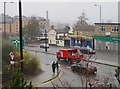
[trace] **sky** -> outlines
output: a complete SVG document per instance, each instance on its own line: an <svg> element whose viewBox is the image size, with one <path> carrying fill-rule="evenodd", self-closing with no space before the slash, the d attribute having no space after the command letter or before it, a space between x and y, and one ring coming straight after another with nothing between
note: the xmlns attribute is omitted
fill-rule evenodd
<svg viewBox="0 0 120 89"><path fill-rule="evenodd" d="M33 15L35 16L44 17L46 18L46 11L48 11L49 18L50 22L68 23L73 24L78 20L78 18L83 12L86 13L86 17L88 18L87 22L90 24L93 24L97 22L100 22L100 4L101 6L101 18L102 22L107 22L109 21L114 22L118 22L118 1L120 0L84 0L84 2L80 0L60 0L57 1L53 0L34 0L21 0L22 2L22 14L29 17ZM19 8L18 4L19 3L14 1L20 1L18 0L6 0L7 2L5 7L6 9L6 14L13 16L18 15ZM3 7L1 8L0 9L0 13L3 13L4 8L3 6L3 2L5 2L5 0L2 1L0 1L0 7ZM12 1L15 3L8 3L8 2ZM95 4L99 6L94 6Z"/></svg>

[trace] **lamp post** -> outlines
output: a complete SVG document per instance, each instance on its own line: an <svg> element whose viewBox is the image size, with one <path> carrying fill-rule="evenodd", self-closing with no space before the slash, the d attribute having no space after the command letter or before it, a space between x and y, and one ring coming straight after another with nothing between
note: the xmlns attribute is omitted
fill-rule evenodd
<svg viewBox="0 0 120 89"><path fill-rule="evenodd" d="M100 31L99 35L101 36L101 5L94 4L96 5L93 6L99 6L100 12L100 24L99 33ZM99 49L101 49L101 41L99 41Z"/></svg>
<svg viewBox="0 0 120 89"><path fill-rule="evenodd" d="M4 2L4 37L6 40L6 15L5 17L6 13L6 3L15 3L13 2Z"/></svg>
<svg viewBox="0 0 120 89"><path fill-rule="evenodd" d="M5 13L6 8L5 7L6 2L4 2L4 38L6 38L6 24Z"/></svg>
<svg viewBox="0 0 120 89"><path fill-rule="evenodd" d="M101 22L101 5L94 4L96 5L93 6L99 6L100 10L100 24Z"/></svg>

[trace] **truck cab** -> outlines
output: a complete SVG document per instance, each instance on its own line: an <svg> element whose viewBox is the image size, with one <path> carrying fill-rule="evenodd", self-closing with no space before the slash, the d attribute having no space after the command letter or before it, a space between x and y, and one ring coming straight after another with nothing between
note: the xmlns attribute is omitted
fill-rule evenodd
<svg viewBox="0 0 120 89"><path fill-rule="evenodd" d="M83 55L78 49L74 49L70 48L72 49L60 49L56 54L56 56L58 60L62 60L62 59L66 61L72 62L76 62L79 61L84 60L84 56Z"/></svg>

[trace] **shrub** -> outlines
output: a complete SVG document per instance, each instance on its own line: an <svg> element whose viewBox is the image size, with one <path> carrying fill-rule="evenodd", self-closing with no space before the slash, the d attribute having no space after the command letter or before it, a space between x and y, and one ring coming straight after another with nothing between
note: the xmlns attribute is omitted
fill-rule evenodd
<svg viewBox="0 0 120 89"><path fill-rule="evenodd" d="M39 71L40 65L40 63L37 57L32 55L33 54L27 53L29 52L24 52L23 55L23 72L26 76L27 73L27 75L31 75L35 74ZM16 54L19 58L20 54L19 51L18 53L17 51Z"/></svg>
<svg viewBox="0 0 120 89"><path fill-rule="evenodd" d="M7 81L11 79L14 72L13 70L10 70L10 65L8 64L8 60L9 54L11 51L14 52L18 50L13 44L8 41L3 39L2 42L2 60L1 58L2 62L2 81L4 84L4 81Z"/></svg>
<svg viewBox="0 0 120 89"><path fill-rule="evenodd" d="M15 51L19 50L13 45L13 44L6 40L3 40L2 43L2 62L7 63L9 55L9 54L11 51L15 53Z"/></svg>
<svg viewBox="0 0 120 89"><path fill-rule="evenodd" d="M28 85L27 80L26 82L23 78L22 80L22 75L20 71L18 70L16 70L13 75L12 78L10 85L9 83L7 87L5 86L1 88L4 89L32 89L33 85L32 87L32 83L31 81Z"/></svg>

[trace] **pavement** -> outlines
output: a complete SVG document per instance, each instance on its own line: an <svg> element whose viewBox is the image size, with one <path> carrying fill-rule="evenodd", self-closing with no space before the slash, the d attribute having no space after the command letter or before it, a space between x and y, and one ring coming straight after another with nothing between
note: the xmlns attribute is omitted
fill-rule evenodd
<svg viewBox="0 0 120 89"><path fill-rule="evenodd" d="M32 81L33 88L34 87L42 87L43 86L52 80L53 80L60 75L61 71L62 70L59 70L58 74L56 69L55 74L53 74L51 67L51 65L49 65L41 64L42 72L40 75L37 75L33 76L27 80L28 82ZM50 70L51 70L51 71L50 72ZM39 80L38 81L38 79L39 79Z"/></svg>
<svg viewBox="0 0 120 89"><path fill-rule="evenodd" d="M31 78L30 77L29 81L32 81L33 86L36 87L40 87L48 82L50 82L50 81L55 79L56 78L61 74L62 74L60 69L59 73L55 73L54 76L51 69L51 65L47 65L43 64L42 65L41 64L42 68L43 71L39 77L39 75ZM46 53L44 49L39 50L41 49L33 49L35 48L31 49L27 48L30 47L36 47L40 45L30 45L27 47L26 46L25 50L34 51L36 52L34 53L40 52L49 54L54 55L56 55L56 52L60 49L61 49L65 47L56 47L59 49L53 50L52 50L49 48ZM98 59L97 59L93 56L90 61L93 62L106 65L116 67L118 66L118 63L116 63L109 61Z"/></svg>

